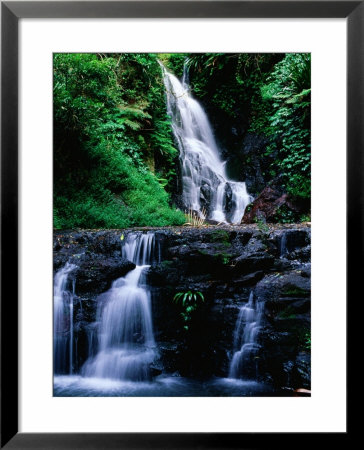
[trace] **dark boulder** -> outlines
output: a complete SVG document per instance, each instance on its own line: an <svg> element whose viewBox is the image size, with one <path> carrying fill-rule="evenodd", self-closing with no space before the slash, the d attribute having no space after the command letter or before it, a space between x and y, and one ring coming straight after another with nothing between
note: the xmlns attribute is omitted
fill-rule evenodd
<svg viewBox="0 0 364 450"><path fill-rule="evenodd" d="M253 133L248 133L244 130L240 129L234 137L233 142L227 143L228 151L224 154L224 158L227 162L226 166L229 175L232 179L240 181L245 181L249 192L254 195L261 191L270 179L269 170L269 166L274 159L274 154L266 156L266 149L267 141L264 136Z"/></svg>
<svg viewBox="0 0 364 450"><path fill-rule="evenodd" d="M267 240L263 238L258 232L248 240L246 244L242 246L239 256L233 259L232 263L234 267L234 274L237 275L251 273L262 270L265 271L269 270L274 264L274 256L269 251L269 246Z"/></svg>
<svg viewBox="0 0 364 450"><path fill-rule="evenodd" d="M275 244L279 250L279 256L283 257L283 256L289 259L299 259L302 261L308 261L310 258L310 250L311 234L310 229L306 228L301 229L285 230L275 236Z"/></svg>
<svg viewBox="0 0 364 450"><path fill-rule="evenodd" d="M204 207L206 210L210 204L211 198L211 187L209 184L205 183L203 183L200 189L200 197L201 207Z"/></svg>
<svg viewBox="0 0 364 450"><path fill-rule="evenodd" d="M254 223L258 221L261 221L269 223L277 223L283 219L292 222L299 222L302 215L307 213L309 210L309 204L305 201L295 199L284 191L281 186L281 181L278 179L264 187L264 188L258 196L246 209L241 223Z"/></svg>
<svg viewBox="0 0 364 450"><path fill-rule="evenodd" d="M265 302L264 326L260 336L260 341L262 350L260 356L260 372L265 380L272 380L278 386L289 386L295 388L309 388L309 382L310 376L308 372L310 357L309 337L310 333L310 312L311 308L310 295L310 280L307 276L307 268L303 270L291 270L285 273L279 273L268 275L258 282L254 291L258 298Z"/></svg>
<svg viewBox="0 0 364 450"><path fill-rule="evenodd" d="M232 200L233 195L231 187L229 183L227 183L225 187L225 203L224 205L226 213L227 211L227 216L229 216L229 213L234 205L233 204L233 198Z"/></svg>
<svg viewBox="0 0 364 450"><path fill-rule="evenodd" d="M81 294L88 292L92 292L98 294L107 290L111 287L111 283L116 279L125 276L127 273L135 268L135 264L123 258L107 257L103 257L100 255L90 255L90 258L83 258L78 261L78 266L75 272L77 283L77 291Z"/></svg>

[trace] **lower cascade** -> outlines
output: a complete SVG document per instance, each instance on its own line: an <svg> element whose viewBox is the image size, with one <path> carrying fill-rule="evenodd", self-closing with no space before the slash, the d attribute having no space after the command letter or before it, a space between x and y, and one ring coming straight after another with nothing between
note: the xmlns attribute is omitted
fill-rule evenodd
<svg viewBox="0 0 364 450"><path fill-rule="evenodd" d="M187 70L185 65L184 76L181 82L162 65L167 96L167 110L172 119L172 128L179 150L182 169L182 180L183 188L182 199L185 207L191 210L197 211L200 216L204 216L206 210L208 218L217 222L229 222L235 224L240 223L246 207L252 200L247 191L245 182L239 182L230 180L226 172L225 163L220 158L220 153L215 140L212 129L207 116L200 103L190 95L187 80Z"/></svg>
<svg viewBox="0 0 364 450"><path fill-rule="evenodd" d="M75 280L70 280L70 274L78 267L74 264L66 263L67 264L56 273L54 281L54 369L55 373L67 373L72 374L73 370L73 311L75 292Z"/></svg>
<svg viewBox="0 0 364 450"><path fill-rule="evenodd" d="M122 250L123 256L136 264L136 268L123 277L114 281L110 290L100 296L97 314L97 354L87 360L82 369L82 375L87 377L106 378L120 380L145 381L149 379L149 366L155 357L155 344L152 323L150 299L150 294L145 283L145 272L150 266L155 246L155 238L154 233L143 234L139 233L133 233L128 235Z"/></svg>
<svg viewBox="0 0 364 450"><path fill-rule="evenodd" d="M253 291L250 291L249 300L245 305L241 307L236 324L234 335L234 353L230 364L229 373L229 378L255 379L257 376L256 362L255 358L260 346L257 341L258 336L262 323L262 318L264 307L264 302L260 302L254 295Z"/></svg>
<svg viewBox="0 0 364 450"><path fill-rule="evenodd" d="M246 229L208 227L200 229L193 228L183 229L87 231L82 232L62 231L56 235L54 244L57 268L54 275L54 377L53 392L56 397L91 396L183 397L188 396L291 396L296 389L310 389L310 271L308 238L310 229L275 229L262 243L261 232L254 227ZM282 242L283 233L287 235L287 242ZM290 345L295 338L297 346Z"/></svg>

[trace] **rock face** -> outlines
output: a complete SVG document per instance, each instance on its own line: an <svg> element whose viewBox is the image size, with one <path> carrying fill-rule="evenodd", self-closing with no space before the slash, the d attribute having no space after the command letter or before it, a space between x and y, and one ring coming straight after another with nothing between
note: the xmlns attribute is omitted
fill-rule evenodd
<svg viewBox="0 0 364 450"><path fill-rule="evenodd" d="M161 245L161 262L154 261L147 273L147 282L152 294L152 310L154 334L158 347L158 357L153 364L152 371L156 376L162 372L204 379L214 376L226 378L233 353L233 335L240 309L248 300L251 290L264 304L264 315L258 340L260 347L257 357L258 378L280 388L284 387L292 389L310 388L310 228L306 226L274 226L261 230L255 225L197 228L168 228L155 230L155 236ZM130 230L61 232L54 235L54 271L69 261L79 266L75 272L77 301L75 310L76 324L78 367L86 359L89 346L90 328L95 320L99 294L109 289L114 279L124 275L136 266L121 258L121 247L124 238ZM175 293L188 291L201 292L204 299L192 313L186 330L182 305L172 301Z"/></svg>
<svg viewBox="0 0 364 450"><path fill-rule="evenodd" d="M295 201L279 187L279 182L277 179L273 184L273 182L267 185L259 195L246 209L241 223L251 224L259 220L270 223L277 223L284 217L288 218L292 221L299 221L301 215L309 210L309 206L303 202L299 203L296 199Z"/></svg>
<svg viewBox="0 0 364 450"><path fill-rule="evenodd" d="M67 261L78 266L74 274L77 280L77 292L84 294L99 294L110 288L111 282L117 278L124 276L131 270L135 268L135 264L122 258L121 255L122 232L104 231L99 232L70 232L58 233L54 235L54 269L58 270L61 266L65 265Z"/></svg>
<svg viewBox="0 0 364 450"><path fill-rule="evenodd" d="M271 180L271 176L269 174L269 167L271 163L275 158L275 154L266 154L267 139L263 136L252 133L243 133L239 146L235 153L226 150L227 168L235 178L242 177L242 180L246 182L247 188L249 193L254 196L261 192L267 183ZM225 147L230 150L231 146ZM231 130L231 135L233 135L233 130Z"/></svg>

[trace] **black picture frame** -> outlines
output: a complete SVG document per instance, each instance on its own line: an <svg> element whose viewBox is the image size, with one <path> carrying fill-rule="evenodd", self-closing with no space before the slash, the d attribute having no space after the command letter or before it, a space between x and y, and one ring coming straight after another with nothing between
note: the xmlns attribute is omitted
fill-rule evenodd
<svg viewBox="0 0 364 450"><path fill-rule="evenodd" d="M18 21L22 18L242 18L347 18L347 206L347 313L350 299L356 300L360 280L364 272L362 228L363 220L363 193L364 95L364 1L137 1L47 1L1 1L1 8L1 281L1 448L16 449L82 449L203 448L267 448L273 445L296 447L306 445L312 436L308 433L285 434L283 442L281 433L85 433L18 433L18 302L18 160ZM350 428L350 414L348 409L347 433L330 433L339 445L347 444ZM327 434L315 433L315 444L327 443ZM351 347L349 338L347 348Z"/></svg>

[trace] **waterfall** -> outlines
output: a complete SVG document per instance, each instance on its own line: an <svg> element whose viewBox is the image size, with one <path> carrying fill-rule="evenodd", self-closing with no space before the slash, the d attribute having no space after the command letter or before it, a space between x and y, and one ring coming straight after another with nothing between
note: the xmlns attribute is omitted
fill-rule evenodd
<svg viewBox="0 0 364 450"><path fill-rule="evenodd" d="M257 342L258 335L261 328L262 319L264 307L264 302L261 302L254 298L253 290L250 293L248 302L241 307L236 324L234 335L234 352L229 371L229 378L256 378L257 374L256 367L256 362L255 358L260 346Z"/></svg>
<svg viewBox="0 0 364 450"><path fill-rule="evenodd" d="M73 370L73 308L75 293L75 280L72 280L72 287L70 290L70 284L69 275L78 267L74 264L66 263L66 265L55 274L54 283L54 373L67 373L72 374Z"/></svg>
<svg viewBox="0 0 364 450"><path fill-rule="evenodd" d="M196 211L203 217L202 208L207 209L207 217L213 221L222 222L240 223L246 207L251 201L244 182L236 182L229 179L226 173L225 164L220 158L220 153L213 135L212 129L205 112L202 107L189 93L187 70L185 65L182 83L161 64L163 72L167 101L167 111L172 119L172 128L179 150L182 169L182 176L183 188L182 199L185 207ZM229 194L231 198L231 206L227 208Z"/></svg>
<svg viewBox="0 0 364 450"><path fill-rule="evenodd" d="M74 318L74 307L75 287L75 279L73 279L72 282L72 294L70 297L69 305L70 315L70 329L69 350L69 371L71 375L73 372L73 330L74 324L73 326Z"/></svg>
<svg viewBox="0 0 364 450"><path fill-rule="evenodd" d="M96 356L91 355L82 368L82 375L89 377L105 378L121 380L143 381L149 379L149 366L155 357L155 344L152 325L150 293L145 283L145 272L149 267L155 252L156 243L154 233L148 232L147 234L137 233L129 233L122 249L123 256L136 264L136 268L123 277L114 281L110 290L100 296L97 314L97 333L98 347Z"/></svg>
<svg viewBox="0 0 364 450"><path fill-rule="evenodd" d="M287 252L287 233L283 231L281 235L280 242L280 256L282 259Z"/></svg>

